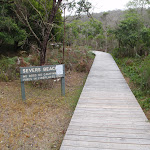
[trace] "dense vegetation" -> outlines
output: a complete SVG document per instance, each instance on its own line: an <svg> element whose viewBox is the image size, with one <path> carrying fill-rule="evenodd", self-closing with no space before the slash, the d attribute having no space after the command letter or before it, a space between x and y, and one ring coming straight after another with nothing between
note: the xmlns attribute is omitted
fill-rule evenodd
<svg viewBox="0 0 150 150"><path fill-rule="evenodd" d="M101 49L103 47L104 43L104 36L102 24L101 22L95 19L89 19L91 20L84 22L79 21L81 20L76 20L72 22L67 24L66 29L67 34L66 39L67 43L65 44L69 45L71 45L86 46L95 49Z"/></svg>
<svg viewBox="0 0 150 150"><path fill-rule="evenodd" d="M42 65L46 63L46 57L47 47L49 42L62 42L62 33L61 35L62 27L62 9L68 7L68 9L70 9L76 6L77 10L78 15L79 14L83 11L84 12L88 12L88 11L91 7L90 3L89 3L84 0L79 1L76 5L76 3L71 3L67 2L63 5L62 0L37 0L39 1L33 0L12 0L6 1L8 0L2 0L0 3L1 3L0 10L1 17L0 18L0 38L1 48L5 52L7 51L9 46L11 46L10 49L14 52L21 49L27 51L32 44L36 45L38 49L40 57L40 65Z"/></svg>

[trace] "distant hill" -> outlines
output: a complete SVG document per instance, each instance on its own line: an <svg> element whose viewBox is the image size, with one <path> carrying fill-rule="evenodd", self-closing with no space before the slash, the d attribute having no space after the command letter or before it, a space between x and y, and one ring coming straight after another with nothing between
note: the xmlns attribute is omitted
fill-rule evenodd
<svg viewBox="0 0 150 150"><path fill-rule="evenodd" d="M124 15L126 12L127 11L119 10L114 10L112 11L97 13L92 13L91 16L96 19L102 22L103 23L105 23L105 20L101 17L103 17L103 14L108 13L107 18L106 16L107 24L107 25L111 27L115 27L122 19L123 21ZM145 10L147 9L143 10L143 17L142 17L146 25L149 26L150 24L150 15L148 15L147 11ZM89 20L89 17L86 15L82 15L79 19L84 22ZM67 22L71 22L72 20L76 19L75 16L70 16L67 18ZM139 8L139 13L141 13L141 11ZM150 12L150 9L149 10Z"/></svg>
<svg viewBox="0 0 150 150"><path fill-rule="evenodd" d="M98 13L92 13L91 16L96 19L102 22L103 23L104 23L104 19L103 21L102 17L104 13L108 13L106 20L107 18L107 24L111 26L112 27L116 25L122 18L123 20L124 11L120 10L115 10L113 11L104 12ZM89 20L90 19L87 15L83 15L79 18L78 19L84 22ZM74 16L70 16L67 18L67 22L71 22L73 20L77 18Z"/></svg>

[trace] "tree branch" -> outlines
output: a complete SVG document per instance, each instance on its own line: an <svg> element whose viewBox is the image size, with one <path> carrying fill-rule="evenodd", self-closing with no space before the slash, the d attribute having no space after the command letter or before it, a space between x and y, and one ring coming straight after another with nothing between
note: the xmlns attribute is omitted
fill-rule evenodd
<svg viewBox="0 0 150 150"><path fill-rule="evenodd" d="M8 1L0 0L0 3L3 4L11 4L15 2L13 1Z"/></svg>
<svg viewBox="0 0 150 150"><path fill-rule="evenodd" d="M39 0L37 0L42 6L45 12L47 18L48 20L48 13L46 9L46 5L47 5L45 0L45 5Z"/></svg>
<svg viewBox="0 0 150 150"><path fill-rule="evenodd" d="M40 40L36 34L33 30L32 27L31 28L29 21L28 23L28 18L26 16L26 22L30 30L39 43L41 46L41 41Z"/></svg>
<svg viewBox="0 0 150 150"><path fill-rule="evenodd" d="M23 14L27 14L22 11L23 8L21 8L21 6L16 3L15 3L16 7L20 8L18 10L19 10L20 15L18 13L17 11L15 11L17 15L19 20L22 22L29 28L30 31L30 30L34 37L36 38L40 45L41 43L40 39L38 37L36 34L33 30L28 20L28 17ZM20 16L21 15L21 16Z"/></svg>
<svg viewBox="0 0 150 150"><path fill-rule="evenodd" d="M43 24L44 24L45 26L44 21L40 13L36 8L31 2L30 0L28 0L28 1L32 7L39 15Z"/></svg>

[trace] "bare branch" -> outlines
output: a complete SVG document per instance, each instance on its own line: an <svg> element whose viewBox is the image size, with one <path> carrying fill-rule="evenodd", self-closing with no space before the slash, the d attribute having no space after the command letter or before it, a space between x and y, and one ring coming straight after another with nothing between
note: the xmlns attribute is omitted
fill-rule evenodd
<svg viewBox="0 0 150 150"><path fill-rule="evenodd" d="M43 8L45 12L47 20L48 18L48 13L46 7L47 3L46 5L46 1L45 0L45 5L39 0L37 0L41 5Z"/></svg>
<svg viewBox="0 0 150 150"><path fill-rule="evenodd" d="M41 20L45 26L44 21L40 13L36 8L31 2L30 0L28 0L28 1L32 7L39 15L41 19Z"/></svg>
<svg viewBox="0 0 150 150"><path fill-rule="evenodd" d="M15 2L16 7L20 8L18 10L20 14L20 16L16 10L15 11L19 20L27 26L33 35L37 40L39 43L40 45L41 43L41 42L37 35L36 34L33 30L28 20L27 13L25 13L23 12L24 8L21 8L21 5L19 5ZM26 14L26 15L25 16L25 14Z"/></svg>
<svg viewBox="0 0 150 150"><path fill-rule="evenodd" d="M31 28L29 21L28 23L28 18L26 16L26 22L30 30L39 43L41 44L41 42L37 35L36 34L33 30L32 27Z"/></svg>
<svg viewBox="0 0 150 150"><path fill-rule="evenodd" d="M13 1L8 1L0 0L0 4L11 4L15 2Z"/></svg>

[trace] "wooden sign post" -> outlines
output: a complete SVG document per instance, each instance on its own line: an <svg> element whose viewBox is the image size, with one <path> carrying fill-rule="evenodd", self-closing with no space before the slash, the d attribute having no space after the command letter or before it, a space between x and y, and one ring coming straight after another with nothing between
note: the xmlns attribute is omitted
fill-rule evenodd
<svg viewBox="0 0 150 150"><path fill-rule="evenodd" d="M56 78L61 78L61 93L63 97L65 94L65 65L63 64L60 65L52 65L40 66L24 67L20 67L20 72L21 86L22 100L26 101L24 100L26 99L25 94L25 89L24 82L27 81L41 80L45 79Z"/></svg>

